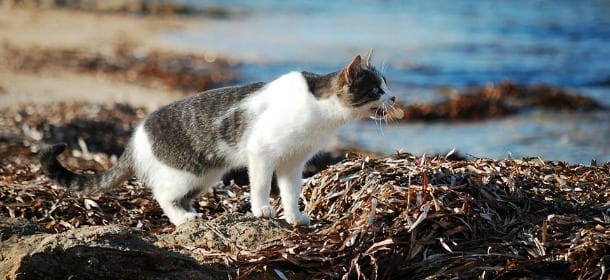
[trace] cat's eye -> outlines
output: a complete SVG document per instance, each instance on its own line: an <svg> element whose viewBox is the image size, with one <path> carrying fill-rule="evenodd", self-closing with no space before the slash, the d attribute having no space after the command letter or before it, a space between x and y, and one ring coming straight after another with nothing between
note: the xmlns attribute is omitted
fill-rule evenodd
<svg viewBox="0 0 610 280"><path fill-rule="evenodd" d="M376 95L379 94L380 89L378 88L374 88L370 91L372 91L372 94Z"/></svg>

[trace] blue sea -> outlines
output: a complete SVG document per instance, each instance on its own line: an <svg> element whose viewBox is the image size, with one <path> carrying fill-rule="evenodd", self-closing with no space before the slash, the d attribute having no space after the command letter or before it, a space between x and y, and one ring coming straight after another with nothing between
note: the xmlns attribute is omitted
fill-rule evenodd
<svg viewBox="0 0 610 280"><path fill-rule="evenodd" d="M396 0L378 1L293 1L271 0L255 1L183 1L191 5L226 10L229 16L215 19L203 18L196 30L167 32L164 39L192 48L228 56L240 62L237 83L272 80L283 73L293 70L305 70L323 73L339 70L357 54L364 54L372 47L375 51L373 62L385 73L391 89L402 102L432 102L444 99L448 88L460 89L510 80L517 83L531 85L542 83L569 89L596 99L610 107L610 1L583 1L567 0L545 1L514 0L510 1L400 1ZM599 162L610 161L610 112L583 112L573 113L532 110L515 116L479 122L390 124L381 126L365 121L350 124L340 130L338 136L347 143L369 150L388 154L400 150L418 154L443 153L453 149L477 157L496 158L538 156L545 160L556 160L587 164L594 158Z"/></svg>

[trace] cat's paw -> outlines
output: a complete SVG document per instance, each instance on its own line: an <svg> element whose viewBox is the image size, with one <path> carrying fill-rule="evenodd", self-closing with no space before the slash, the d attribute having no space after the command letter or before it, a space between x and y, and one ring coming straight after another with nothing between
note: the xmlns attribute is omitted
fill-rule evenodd
<svg viewBox="0 0 610 280"><path fill-rule="evenodd" d="M252 208L252 212L255 217L274 218L276 214L275 211L275 209L270 205L264 205L264 206L257 208Z"/></svg>
<svg viewBox="0 0 610 280"><path fill-rule="evenodd" d="M311 223L309 216L308 216L305 214L299 212L295 215L289 215L285 216L285 220L289 223L295 225L310 225Z"/></svg>

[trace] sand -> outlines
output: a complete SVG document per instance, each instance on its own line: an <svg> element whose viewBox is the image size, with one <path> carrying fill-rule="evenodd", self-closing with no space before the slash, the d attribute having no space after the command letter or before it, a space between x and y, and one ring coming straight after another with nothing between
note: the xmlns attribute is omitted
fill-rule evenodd
<svg viewBox="0 0 610 280"><path fill-rule="evenodd" d="M183 30L200 28L204 23L198 19L179 17L162 17L83 12L67 10L24 8L2 8L0 12L0 42L4 45L27 49L37 48L42 49L76 49L112 55L117 46L127 46L142 51L161 51L183 53L196 53L196 51L183 48L163 40L162 35L173 30ZM0 107L12 106L27 103L45 103L67 101L87 101L99 103L125 102L135 106L143 106L149 109L153 109L178 98L183 95L156 84L147 85L122 81L103 75L92 73L83 73L67 70L58 70L34 72L30 71L14 71L0 61Z"/></svg>

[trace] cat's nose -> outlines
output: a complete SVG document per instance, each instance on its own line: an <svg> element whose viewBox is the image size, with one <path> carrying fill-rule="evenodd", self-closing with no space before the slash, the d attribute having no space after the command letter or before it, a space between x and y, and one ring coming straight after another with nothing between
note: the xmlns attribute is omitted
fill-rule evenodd
<svg viewBox="0 0 610 280"><path fill-rule="evenodd" d="M395 103L396 98L394 97L396 96L393 96L389 98L389 102L390 101L393 103Z"/></svg>

